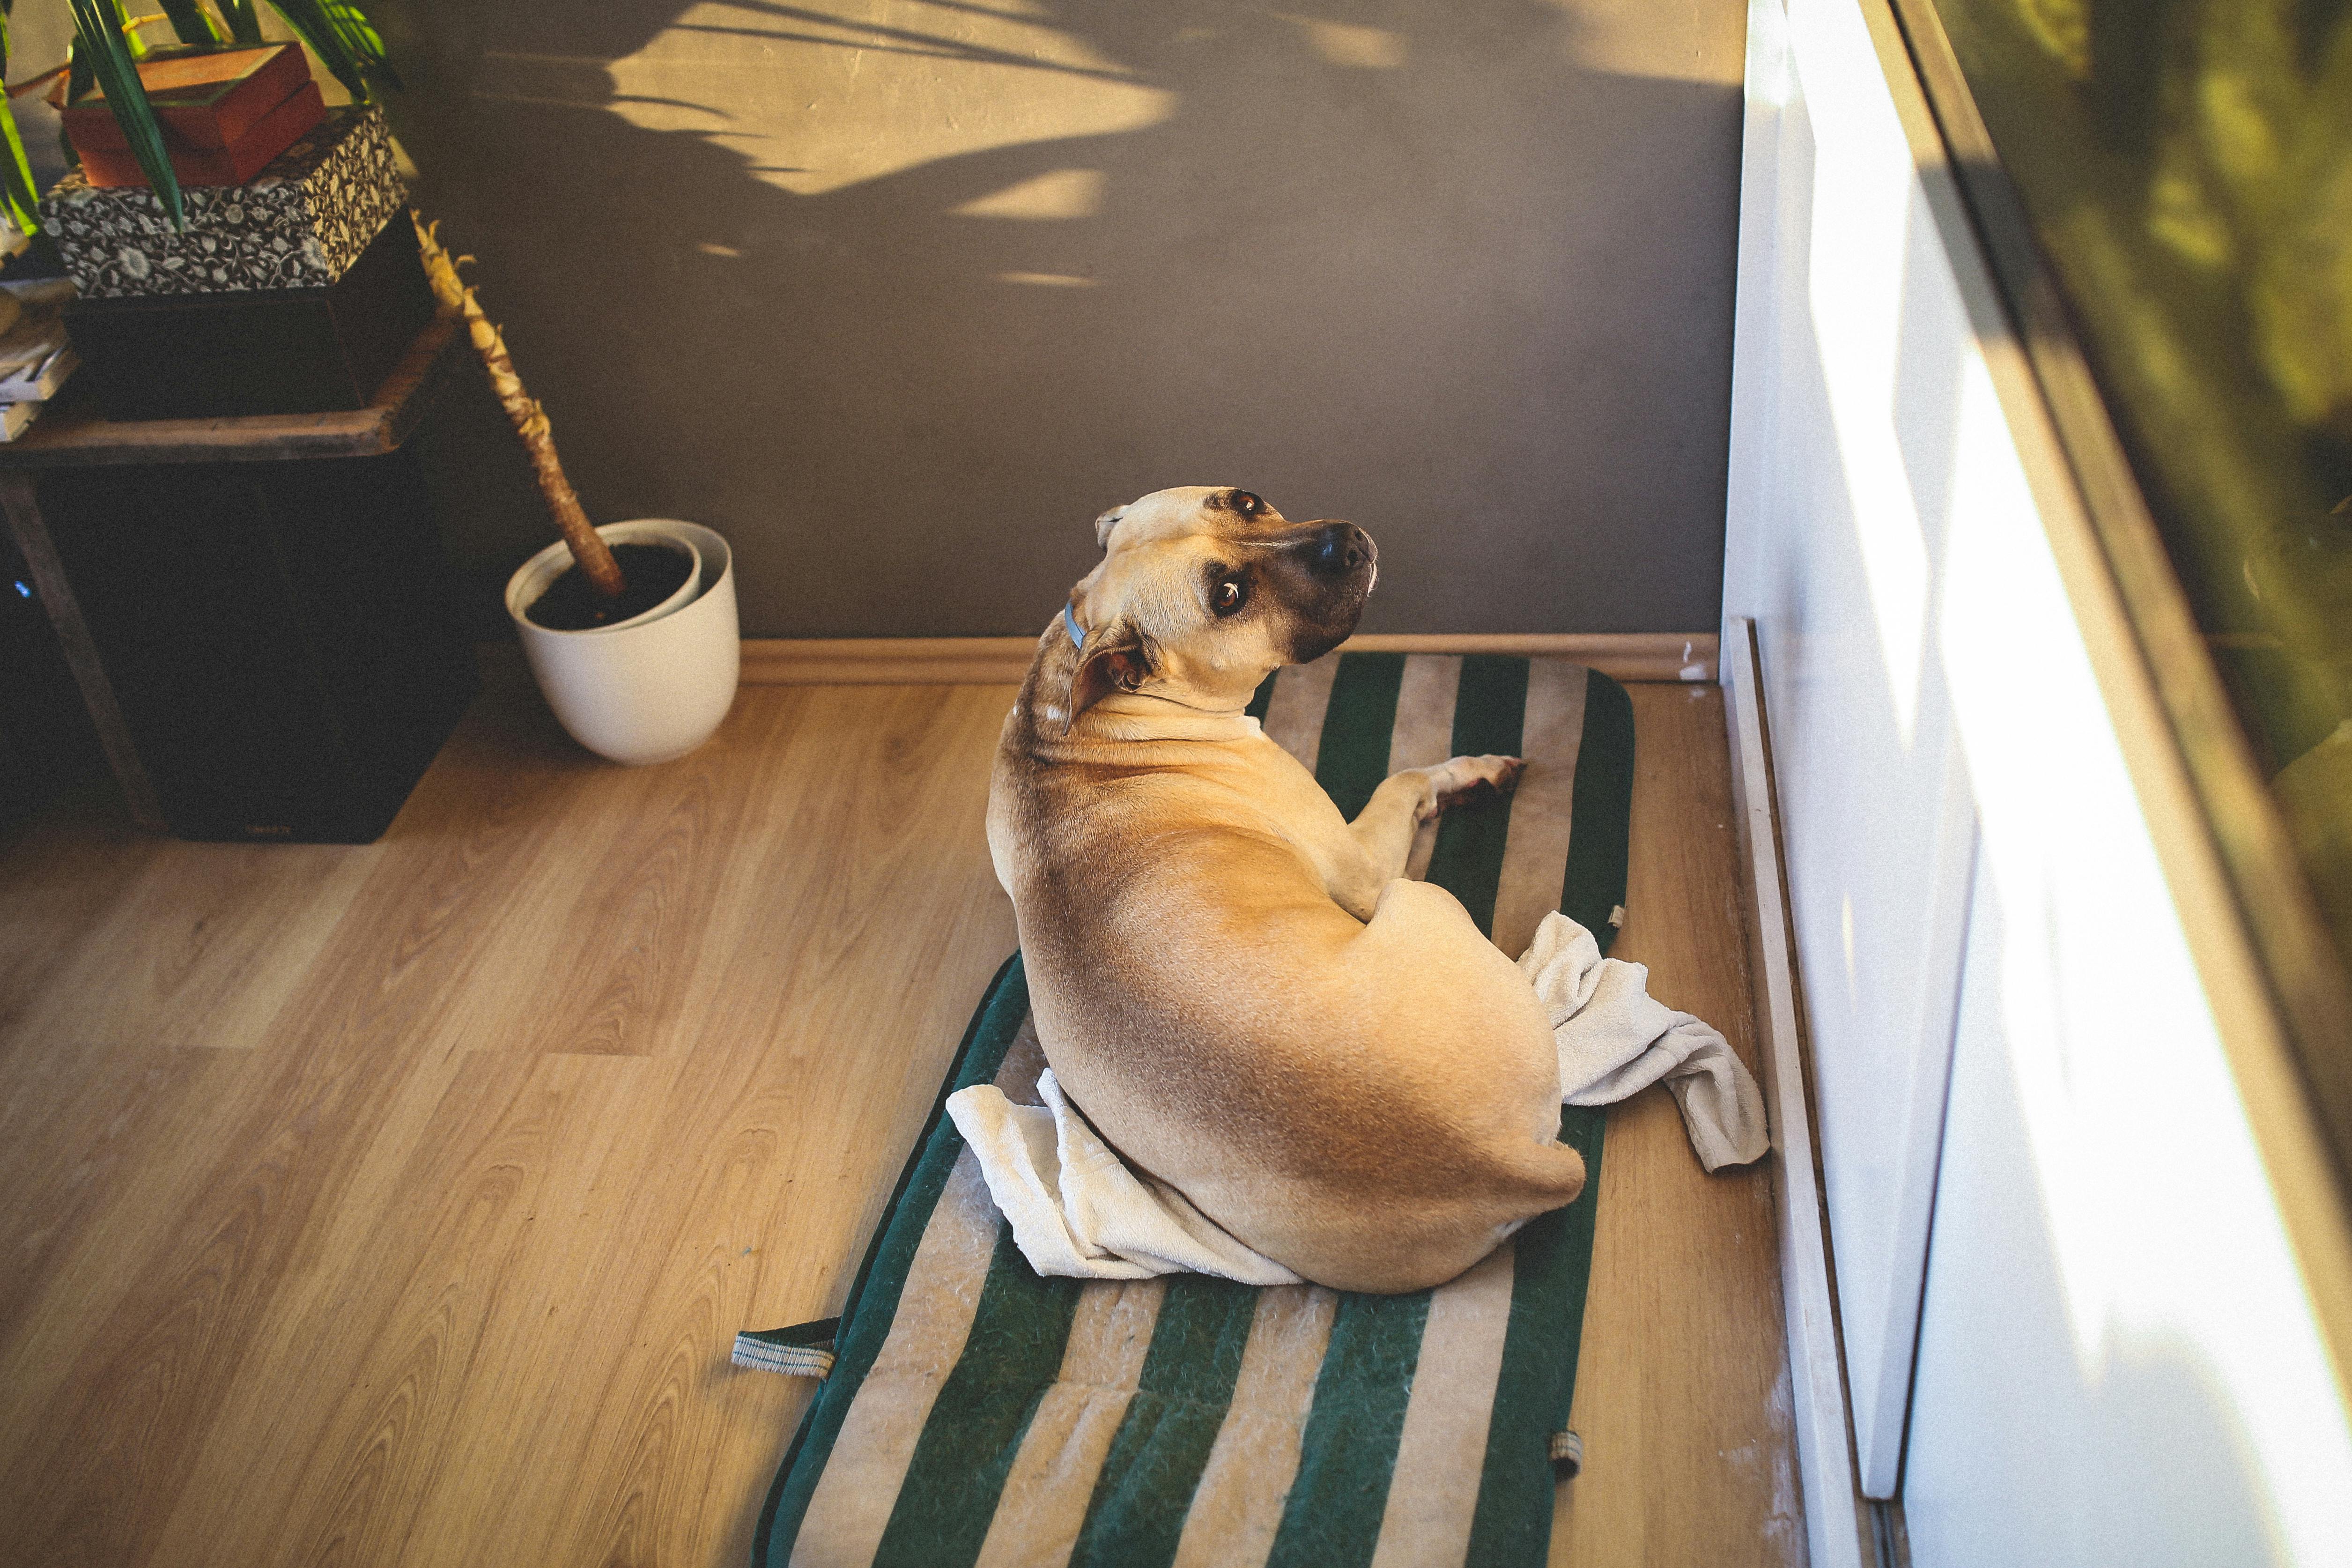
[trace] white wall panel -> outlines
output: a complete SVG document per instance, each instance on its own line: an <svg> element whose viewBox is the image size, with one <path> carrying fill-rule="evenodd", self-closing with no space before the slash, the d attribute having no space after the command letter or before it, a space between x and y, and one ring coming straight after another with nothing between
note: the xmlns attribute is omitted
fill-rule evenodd
<svg viewBox="0 0 2352 1568"><path fill-rule="evenodd" d="M1919 1568L2026 1562L2126 1565L2352 1562L2352 1441L2294 1259L2117 741L1988 374L1977 361L1964 378L1955 424L1972 526L1955 539L1944 646L1981 836L1904 1495Z"/></svg>
<svg viewBox="0 0 2352 1568"><path fill-rule="evenodd" d="M1950 408L1969 338L1954 286L1920 198L1892 103L1838 85L1876 61L1852 7L1801 3L1790 9L1773 152L1777 165L1769 233L1746 224L1735 392L1734 516L1726 612L1754 616L1761 642L1797 938L1807 990L1824 1172L1864 1491L1886 1498L1896 1483L1942 1114L1973 833L1937 647L1954 488ZM1770 47L1780 19L1769 3L1751 13L1751 47Z"/></svg>
<svg viewBox="0 0 2352 1568"><path fill-rule="evenodd" d="M1896 108L1907 62L1877 47L1856 0L1754 0L1735 379L1726 612L1759 622L1862 1480L1871 1496L1900 1489L1920 1568L2063 1564L2352 1563L2352 1432L2058 565L1965 300L1991 298L1980 257L1947 251Z"/></svg>

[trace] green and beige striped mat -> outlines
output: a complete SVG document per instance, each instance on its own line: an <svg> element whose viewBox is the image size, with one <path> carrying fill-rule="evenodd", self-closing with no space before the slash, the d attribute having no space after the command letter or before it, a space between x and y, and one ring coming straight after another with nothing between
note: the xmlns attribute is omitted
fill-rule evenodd
<svg viewBox="0 0 2352 1568"><path fill-rule="evenodd" d="M786 1456L757 1526L754 1568L1411 1568L1541 1563L1547 1552L1557 1469L1571 1472L1579 1453L1567 1428L1591 1255L1602 1123L1599 1110L1566 1110L1561 1136L1582 1151L1591 1177L1578 1203L1532 1222L1488 1259L1445 1286L1405 1297L1354 1295L1312 1287L1253 1288L1203 1276L1094 1283L1036 1276L1014 1247L954 1125L936 1107L838 1321L741 1337L739 1363L826 1377ZM1251 708L1352 817L1387 773L1458 754L1519 753L1530 763L1515 796L1456 808L1423 834L1412 869L1451 890L1514 957L1547 910L1560 907L1609 944L1624 894L1633 738L1630 700L1615 682L1570 663L1508 658L1347 654L1277 672ZM1032 1103L1039 1058L1017 953L991 984L940 1094L987 1080Z"/></svg>

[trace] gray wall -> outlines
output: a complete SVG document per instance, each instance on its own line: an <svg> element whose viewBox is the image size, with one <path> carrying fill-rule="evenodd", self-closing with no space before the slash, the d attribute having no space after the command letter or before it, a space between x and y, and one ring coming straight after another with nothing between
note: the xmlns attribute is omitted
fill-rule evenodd
<svg viewBox="0 0 2352 1568"><path fill-rule="evenodd" d="M1367 631L1600 631L1710 629L1719 611L1742 24L1738 0L1391 0L1290 13L1208 0L382 0L373 7L411 85L389 105L447 241L480 258L471 274L541 398L591 515L688 517L726 531L738 549L747 636L1003 635L1038 629L1095 555L1089 521L1103 508L1162 485L1216 481L1257 489L1292 517L1350 517L1379 538L1385 566ZM490 443L473 442L451 497L457 552L487 582L549 537Z"/></svg>

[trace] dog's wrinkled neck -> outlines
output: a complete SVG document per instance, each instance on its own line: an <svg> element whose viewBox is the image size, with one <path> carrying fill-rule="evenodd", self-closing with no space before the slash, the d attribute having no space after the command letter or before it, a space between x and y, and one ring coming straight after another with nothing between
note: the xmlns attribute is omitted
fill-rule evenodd
<svg viewBox="0 0 2352 1568"><path fill-rule="evenodd" d="M1065 621L1059 617L1047 628L1039 657L1014 708L1019 726L1026 732L1020 749L1041 760L1075 760L1097 747L1171 740L1214 742L1243 738L1256 731L1257 724L1246 715L1247 698L1230 705L1203 703L1194 694L1149 689L1111 692L1073 718L1062 704L1083 653L1068 635ZM1084 633L1090 643L1095 633Z"/></svg>
<svg viewBox="0 0 2352 1568"><path fill-rule="evenodd" d="M1245 718L1247 701L1230 706L1213 705L1205 701L1188 700L1185 697L1164 691L1141 690L1118 693L1097 703L1091 712L1109 711L1114 714L1147 719L1157 712L1216 719Z"/></svg>
<svg viewBox="0 0 2352 1568"><path fill-rule="evenodd" d="M1257 731L1258 724L1242 709L1204 709L1152 691L1118 692L1096 703L1076 720L1060 743L1076 753L1091 745L1147 743L1166 741L1201 742L1237 740Z"/></svg>

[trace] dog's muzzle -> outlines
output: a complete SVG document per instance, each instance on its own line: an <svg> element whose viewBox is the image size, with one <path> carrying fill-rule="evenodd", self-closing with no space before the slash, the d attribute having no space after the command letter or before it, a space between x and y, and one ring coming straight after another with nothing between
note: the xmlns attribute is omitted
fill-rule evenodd
<svg viewBox="0 0 2352 1568"><path fill-rule="evenodd" d="M1296 617L1291 640L1290 662L1307 662L1332 649L1351 634L1378 574L1377 548L1369 533L1351 522L1334 521L1305 525L1289 558L1293 567L1304 579L1287 598Z"/></svg>
<svg viewBox="0 0 2352 1568"><path fill-rule="evenodd" d="M1377 575L1377 550L1371 539L1363 530L1351 522L1333 521L1320 527L1308 553L1310 570L1318 576L1328 579L1342 578L1369 565L1375 579Z"/></svg>

